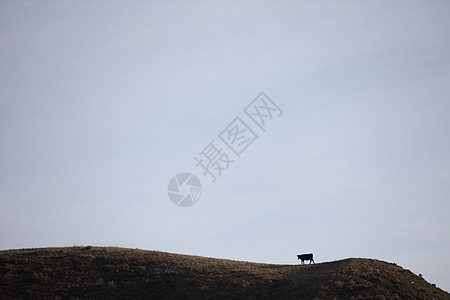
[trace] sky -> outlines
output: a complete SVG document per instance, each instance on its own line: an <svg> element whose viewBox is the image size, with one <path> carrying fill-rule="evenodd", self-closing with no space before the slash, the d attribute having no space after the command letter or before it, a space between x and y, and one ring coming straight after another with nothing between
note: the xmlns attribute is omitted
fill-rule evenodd
<svg viewBox="0 0 450 300"><path fill-rule="evenodd" d="M446 1L48 1L4 1L0 5L0 249L86 245L126 247L267 263L297 264L296 254L313 252L316 263L354 257L374 258L398 264L450 292L450 183L450 3ZM169 201L168 184L175 175L186 172L195 175L202 184L202 195L194 205L182 208ZM237 157L218 136L237 116L259 137ZM213 182L194 161L211 141L233 161ZM264 132L243 111L263 91L284 113L267 120Z"/></svg>

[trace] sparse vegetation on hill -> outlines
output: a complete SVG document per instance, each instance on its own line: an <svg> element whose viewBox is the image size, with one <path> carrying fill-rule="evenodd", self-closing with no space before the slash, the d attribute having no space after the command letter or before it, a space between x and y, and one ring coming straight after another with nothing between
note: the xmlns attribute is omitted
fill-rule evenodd
<svg viewBox="0 0 450 300"><path fill-rule="evenodd" d="M228 299L232 298L247 299L450 299L450 294L434 286L415 274L394 264L371 259L352 258L339 261L306 265L278 265L254 263L141 250L107 247L90 247L81 247L28 249L0 251L0 299L111 299Z"/></svg>

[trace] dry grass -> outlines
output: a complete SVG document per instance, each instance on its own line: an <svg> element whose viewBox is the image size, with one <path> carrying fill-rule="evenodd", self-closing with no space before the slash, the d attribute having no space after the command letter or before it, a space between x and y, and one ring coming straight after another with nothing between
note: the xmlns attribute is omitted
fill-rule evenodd
<svg viewBox="0 0 450 300"><path fill-rule="evenodd" d="M396 265L376 260L355 258L332 262L308 265L274 265L217 259L160 252L108 247L72 247L68 248L48 248L0 251L0 298L5 299L111 299L228 299L232 298L243 299L450 299L450 294L437 288L418 276Z"/></svg>

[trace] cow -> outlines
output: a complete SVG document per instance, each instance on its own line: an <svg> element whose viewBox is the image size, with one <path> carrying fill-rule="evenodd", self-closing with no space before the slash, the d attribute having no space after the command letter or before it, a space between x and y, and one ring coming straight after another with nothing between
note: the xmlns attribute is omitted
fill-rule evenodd
<svg viewBox="0 0 450 300"><path fill-rule="evenodd" d="M297 257L300 261L301 259L301 264L304 264L305 259L307 261L309 260L311 264L311 262L315 263L313 258L313 254L311 253L308 254L303 254L297 255Z"/></svg>

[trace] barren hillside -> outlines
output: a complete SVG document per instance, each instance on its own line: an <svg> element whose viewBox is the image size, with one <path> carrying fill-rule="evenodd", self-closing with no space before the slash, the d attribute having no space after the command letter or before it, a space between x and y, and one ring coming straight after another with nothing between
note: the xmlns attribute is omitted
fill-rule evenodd
<svg viewBox="0 0 450 300"><path fill-rule="evenodd" d="M32 299L103 299L107 298L150 299L228 299L232 298L247 299L450 299L450 294L434 286L415 274L394 264L371 259L352 258L338 261L308 265L280 265L253 263L141 250L107 247L72 247L68 248L47 248L0 251L0 299Z"/></svg>

